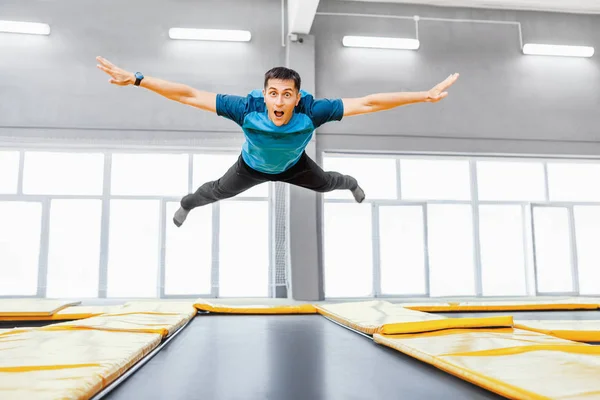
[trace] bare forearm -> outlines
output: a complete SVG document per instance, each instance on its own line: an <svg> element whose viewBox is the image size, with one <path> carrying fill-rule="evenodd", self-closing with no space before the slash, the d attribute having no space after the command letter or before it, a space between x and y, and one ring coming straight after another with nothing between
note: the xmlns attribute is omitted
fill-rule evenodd
<svg viewBox="0 0 600 400"><path fill-rule="evenodd" d="M427 91L411 92L403 92L381 93L371 94L363 97L355 98L346 98L342 99L344 108L344 117L349 116L371 113L390 109L401 106L423 102L434 103L443 99L448 96L447 88L451 86L458 78L459 74L452 74L442 82Z"/></svg>
<svg viewBox="0 0 600 400"><path fill-rule="evenodd" d="M393 93L378 93L369 95L365 97L365 101L373 111L379 111L386 110L405 105L423 102L426 102L428 98L428 92L395 92Z"/></svg>
<svg viewBox="0 0 600 400"><path fill-rule="evenodd" d="M184 84L169 81L153 77L144 77L139 86L145 88L172 100L188 105L199 108L203 110L215 112L216 110L216 94L209 92L199 90Z"/></svg>
<svg viewBox="0 0 600 400"><path fill-rule="evenodd" d="M158 78L146 76L141 82L140 86L172 100L179 101L185 98L193 97L196 90L188 85L169 81ZM135 76L133 80L135 83Z"/></svg>

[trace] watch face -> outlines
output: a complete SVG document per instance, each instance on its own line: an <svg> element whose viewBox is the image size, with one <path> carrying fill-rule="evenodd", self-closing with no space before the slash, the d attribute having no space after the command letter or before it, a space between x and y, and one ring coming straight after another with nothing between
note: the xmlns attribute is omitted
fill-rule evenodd
<svg viewBox="0 0 600 400"><path fill-rule="evenodd" d="M138 79L143 79L144 77L141 73L137 72L136 71L135 76Z"/></svg>

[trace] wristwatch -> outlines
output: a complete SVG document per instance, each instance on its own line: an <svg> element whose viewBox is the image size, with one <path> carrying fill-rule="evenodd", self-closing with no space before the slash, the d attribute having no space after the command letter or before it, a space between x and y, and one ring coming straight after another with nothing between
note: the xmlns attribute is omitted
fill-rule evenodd
<svg viewBox="0 0 600 400"><path fill-rule="evenodd" d="M144 78L144 75L140 72L136 72L135 75L136 80L134 84L135 86L139 86L141 82Z"/></svg>

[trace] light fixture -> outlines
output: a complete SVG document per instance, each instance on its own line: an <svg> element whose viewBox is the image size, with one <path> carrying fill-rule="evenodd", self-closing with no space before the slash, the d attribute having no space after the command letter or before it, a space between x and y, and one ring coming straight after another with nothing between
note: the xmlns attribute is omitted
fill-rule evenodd
<svg viewBox="0 0 600 400"><path fill-rule="evenodd" d="M540 55L553 56L576 57L592 57L594 53L594 48L586 46L573 46L559 45L537 44L532 44L528 43L523 46L523 53L527 55Z"/></svg>
<svg viewBox="0 0 600 400"><path fill-rule="evenodd" d="M355 36L344 36L342 42L344 46L349 47L374 48L387 49L417 50L420 46L419 40L415 39L401 38L379 37Z"/></svg>
<svg viewBox="0 0 600 400"><path fill-rule="evenodd" d="M168 30L170 39L190 40L213 41L224 41L245 42L250 41L251 37L250 31L238 30L205 29L178 28L172 28Z"/></svg>
<svg viewBox="0 0 600 400"><path fill-rule="evenodd" d="M13 21L0 21L0 33L16 33L23 34L46 35L50 35L50 27L48 24L40 23L25 22Z"/></svg>

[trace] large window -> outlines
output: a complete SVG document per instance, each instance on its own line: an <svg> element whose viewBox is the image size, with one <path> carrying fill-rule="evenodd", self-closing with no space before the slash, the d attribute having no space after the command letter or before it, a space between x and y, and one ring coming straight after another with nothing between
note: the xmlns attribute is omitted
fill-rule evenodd
<svg viewBox="0 0 600 400"><path fill-rule="evenodd" d="M40 254L41 223L42 207L40 202L0 201L0 208L0 258L0 294L5 296L22 295L36 295L38 290L38 269Z"/></svg>
<svg viewBox="0 0 600 400"><path fill-rule="evenodd" d="M158 287L157 283L159 260L159 220L160 204L158 200L111 200L110 207L108 268L107 297L154 297L158 295Z"/></svg>
<svg viewBox="0 0 600 400"><path fill-rule="evenodd" d="M18 151L0 151L0 194L14 194L17 192L18 178L19 164L20 156Z"/></svg>
<svg viewBox="0 0 600 400"><path fill-rule="evenodd" d="M432 204L428 206L428 235L430 266L430 292L432 296L449 296L476 295L475 281L473 272L475 269L473 255L473 233L472 210L470 205L457 204L447 205Z"/></svg>
<svg viewBox="0 0 600 400"><path fill-rule="evenodd" d="M175 227L173 217L183 196L193 192L204 183L219 179L237 160L238 153L186 153L132 150L125 152L101 150L57 150L0 149L0 288L0 296L43 296L51 298L132 298L224 296L237 297L274 295L274 276L285 272L274 270L271 253L271 208L269 202L270 183L262 184L226 201L210 204L193 210L182 227Z"/></svg>
<svg viewBox="0 0 600 400"><path fill-rule="evenodd" d="M479 210L479 222L482 280L482 294L492 296L518 296L527 294L524 238L525 234L523 228L523 211L521 205L480 205Z"/></svg>
<svg viewBox="0 0 600 400"><path fill-rule="evenodd" d="M60 195L100 195L102 191L104 156L100 153L30 152L25 152L23 183L23 194Z"/></svg>
<svg viewBox="0 0 600 400"><path fill-rule="evenodd" d="M421 205L415 206L406 205L402 206L379 206L379 238L380 246L379 251L381 286L380 290L383 295L421 295L427 293L427 273L425 245L424 209ZM371 238L366 238L367 244Z"/></svg>
<svg viewBox="0 0 600 400"><path fill-rule="evenodd" d="M46 295L50 297L85 298L98 296L101 225L102 201L98 200L52 200L50 208L47 289Z"/></svg>
<svg viewBox="0 0 600 400"><path fill-rule="evenodd" d="M373 262L371 241L371 209L366 205L344 204L326 204L325 208L324 257L325 273L324 277L325 293L330 297L365 297L373 294Z"/></svg>
<svg viewBox="0 0 600 400"><path fill-rule="evenodd" d="M178 228L172 222L172 217L179 206L179 202L168 202L165 217L166 232L165 255L165 295L187 295L196 293L207 294L212 292L212 283L211 279L213 254L212 250L213 242L213 225L212 221L213 207L203 207L195 209L183 225Z"/></svg>
<svg viewBox="0 0 600 400"><path fill-rule="evenodd" d="M184 154L112 154L111 181L111 195L151 195L180 196L187 193L188 183L188 155Z"/></svg>
<svg viewBox="0 0 600 400"><path fill-rule="evenodd" d="M522 296L542 294L600 295L600 274L596 268L600 255L596 242L600 232L600 191L591 183L600 180L600 161L564 160L560 159L428 156L390 156L325 154L323 166L356 176L367 194L364 204L356 205L348 191L331 192L324 196L325 297L394 296Z"/></svg>
<svg viewBox="0 0 600 400"><path fill-rule="evenodd" d="M219 242L220 246L219 255L220 262L219 277L219 294L223 297L267 297L269 290L268 284L269 280L268 206L266 202L256 201L224 201L219 204L221 214Z"/></svg>

